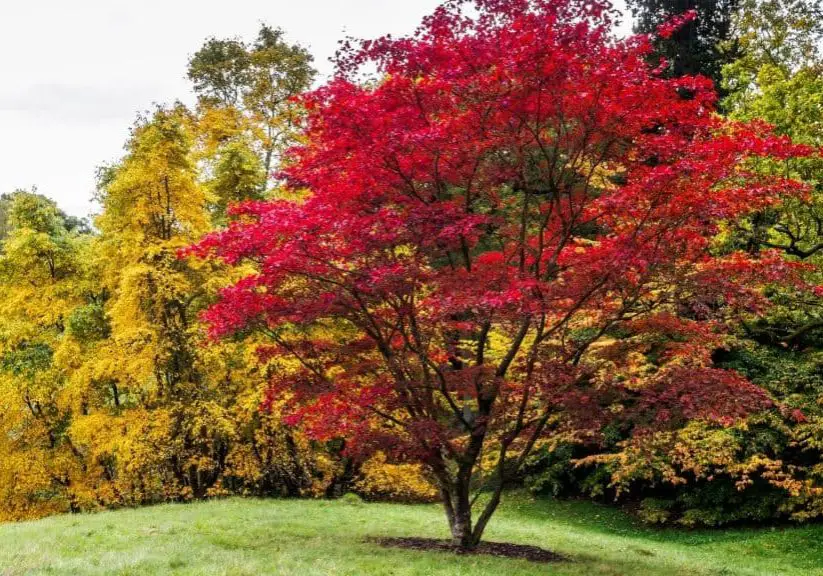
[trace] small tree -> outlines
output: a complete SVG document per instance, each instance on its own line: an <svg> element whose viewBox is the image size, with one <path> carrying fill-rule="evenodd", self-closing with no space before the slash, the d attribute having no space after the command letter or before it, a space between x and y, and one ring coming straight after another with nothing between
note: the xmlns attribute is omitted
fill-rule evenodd
<svg viewBox="0 0 823 576"><path fill-rule="evenodd" d="M787 267L767 253L713 255L711 242L722 222L804 191L799 183L750 173L744 161L751 156L787 156L804 152L758 127L726 122L712 114L715 96L708 78L663 79L648 68L649 37L613 40L608 3L588 0L453 0L440 7L411 38L370 41L342 53L338 78L305 98L309 113L305 144L293 150L284 176L295 200L245 203L234 208L237 219L223 232L209 236L193 252L257 270L227 290L206 315L214 337L255 329L268 333L273 345L260 353L289 355L300 369L272 380L271 398L289 399L294 423L301 421L316 438L346 436L350 451L380 449L399 459L423 463L436 478L455 545L469 549L478 543L506 485L562 412L596 426L603 411L593 400L609 390L641 390L649 427L698 416L726 422L765 400L759 390L736 373L712 368L710 353L722 343L725 315L760 305L759 285L785 277ZM619 361L620 333L656 339L657 371L626 376ZM376 64L381 78L361 86L354 79L364 64Z"/></svg>

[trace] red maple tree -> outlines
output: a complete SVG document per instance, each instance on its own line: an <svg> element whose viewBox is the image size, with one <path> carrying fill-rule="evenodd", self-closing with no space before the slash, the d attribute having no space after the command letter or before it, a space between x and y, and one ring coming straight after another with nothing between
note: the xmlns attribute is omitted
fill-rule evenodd
<svg viewBox="0 0 823 576"><path fill-rule="evenodd" d="M263 354L292 356L299 369L274 376L269 397L288 400L291 423L299 422L317 438L346 437L350 451L383 450L398 458L424 463L438 484L455 545L475 547L500 500L502 490L561 412L597 421L597 390L638 390L647 428L681 417L728 421L766 401L761 392L736 373L712 367L711 352L722 343L728 315L762 306L761 287L792 273L785 261L768 253L716 253L711 246L722 222L806 192L796 181L760 176L747 168L750 159L765 156L781 158L807 153L761 126L728 122L714 114L715 92L706 77L663 79L649 65L650 38L615 39L610 32L614 17L608 2L595 0L450 0L435 11L412 37L362 42L341 51L337 78L304 98L308 113L304 144L293 150L283 176L293 199L243 203L232 210L236 220L225 230L208 237L191 252L237 265L253 263L255 272L226 290L205 316L215 337L248 330L263 330L273 341ZM628 349L652 334L657 340L657 370L629 376L622 368ZM379 75L367 83L358 75L370 65ZM492 478L477 474L484 462Z"/></svg>

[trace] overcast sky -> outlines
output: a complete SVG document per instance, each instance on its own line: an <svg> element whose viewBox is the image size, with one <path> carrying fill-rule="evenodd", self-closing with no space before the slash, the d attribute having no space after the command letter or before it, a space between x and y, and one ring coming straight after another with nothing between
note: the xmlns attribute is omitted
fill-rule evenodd
<svg viewBox="0 0 823 576"><path fill-rule="evenodd" d="M441 0L57 0L3 1L3 15L0 19L0 68L4 76L0 88L0 192L36 186L40 192L52 198L69 213L83 217L93 210L90 200L94 185L94 171L98 165L118 158L137 112L148 109L153 102L193 101L185 76L187 59L208 36L253 38L262 21L284 29L290 39L309 47L322 74L331 70L328 58L334 53L339 39L347 35L369 38L387 33L408 34Z"/></svg>

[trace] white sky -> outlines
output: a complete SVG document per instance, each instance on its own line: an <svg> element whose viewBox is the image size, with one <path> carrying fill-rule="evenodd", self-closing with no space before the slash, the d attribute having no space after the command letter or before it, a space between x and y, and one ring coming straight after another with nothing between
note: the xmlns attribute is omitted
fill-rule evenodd
<svg viewBox="0 0 823 576"><path fill-rule="evenodd" d="M328 58L335 52L338 40L347 35L369 38L389 33L396 35L412 32L423 16L429 13L441 0L187 0L0 0L0 68L4 82L0 83L0 193L35 186L38 191L56 200L63 210L82 217L92 211L95 167L118 158L138 111L149 109L154 102L193 101L185 74L187 61L208 36L254 38L261 22L284 28L289 39L309 47L322 74L331 70Z"/></svg>

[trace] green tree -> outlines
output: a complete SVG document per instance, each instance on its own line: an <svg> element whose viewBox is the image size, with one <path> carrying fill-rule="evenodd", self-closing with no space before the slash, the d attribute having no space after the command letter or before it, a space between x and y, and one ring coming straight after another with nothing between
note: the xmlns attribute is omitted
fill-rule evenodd
<svg viewBox="0 0 823 576"><path fill-rule="evenodd" d="M799 79L813 77L819 74L821 65L821 42L823 38L823 2L819 0L742 0L733 21L735 41L740 48L740 57L723 69L723 84L728 94L726 108L739 115L756 115L765 102L774 99L762 93L780 82L787 82L798 73ZM778 127L786 133L814 129L814 123L805 115L795 119L790 113L782 114L776 110L770 111L763 109L769 121L779 121ZM793 127L785 125L786 120L791 120Z"/></svg>
<svg viewBox="0 0 823 576"><path fill-rule="evenodd" d="M19 190L9 193L4 193L0 195L0 243L4 240L12 230L13 226L11 212L16 199L21 196L28 199L25 201L30 203L35 202L44 206L48 205L53 207L56 217L61 220L61 225L65 227L67 231L75 231L85 234L91 232L89 224L87 219L68 215L57 207L55 203L44 196L37 193L36 188L31 191ZM38 200L32 200L35 196Z"/></svg>
<svg viewBox="0 0 823 576"><path fill-rule="evenodd" d="M201 111L217 108L238 110L240 117L231 118L231 114L224 114L222 130L216 139L226 145L218 148L213 170L215 180L213 187L220 198L231 200L253 197L266 189L266 180L284 150L295 141L303 109L293 99L311 86L316 75L311 54L300 45L287 43L282 30L265 25L260 28L256 41L250 44L238 39L209 39L189 61L188 75L199 98ZM243 176L237 183L226 177L227 173ZM249 152L257 154L260 165L255 165ZM217 128L212 121L210 128ZM230 127L226 131L226 120ZM257 188L250 185L256 182Z"/></svg>
<svg viewBox="0 0 823 576"><path fill-rule="evenodd" d="M724 68L724 83L730 92L725 105L732 117L743 120L759 119L774 125L778 133L791 137L794 141L816 148L823 146L823 67L819 43L823 35L823 13L820 0L745 0L737 17L740 42L745 50L743 57ZM760 171L798 177L811 187L809 199L785 202L780 209L759 213L742 225L751 249L762 246L781 249L788 255L798 259L816 262L823 248L823 162L818 154L806 158L776 162L762 162L754 167Z"/></svg>
<svg viewBox="0 0 823 576"><path fill-rule="evenodd" d="M656 38L656 47L658 55L666 58L670 64L669 73L673 76L701 74L712 78L720 88L722 67L736 58L739 52L734 42L730 42L732 31L732 20L740 0L626 0L635 21L635 32L654 34L659 26L675 16L694 9L697 13L697 19L688 23L668 38Z"/></svg>

